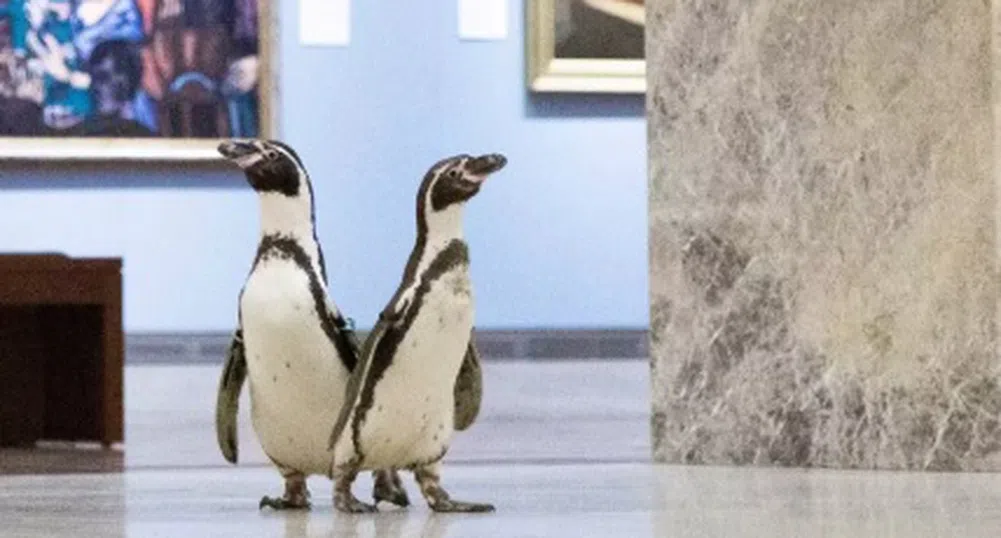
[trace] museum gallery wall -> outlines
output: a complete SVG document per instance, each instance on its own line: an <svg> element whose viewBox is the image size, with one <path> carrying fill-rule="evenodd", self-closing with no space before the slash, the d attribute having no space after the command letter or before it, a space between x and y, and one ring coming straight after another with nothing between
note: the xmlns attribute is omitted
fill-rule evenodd
<svg viewBox="0 0 1001 538"><path fill-rule="evenodd" d="M38 159L215 159L214 140L225 137L278 136L272 103L276 79L269 68L274 25L268 0L0 0L0 157ZM645 91L644 36L645 10L643 0L540 0L526 2L527 30L525 37L529 88L537 92L593 92L641 93Z"/></svg>

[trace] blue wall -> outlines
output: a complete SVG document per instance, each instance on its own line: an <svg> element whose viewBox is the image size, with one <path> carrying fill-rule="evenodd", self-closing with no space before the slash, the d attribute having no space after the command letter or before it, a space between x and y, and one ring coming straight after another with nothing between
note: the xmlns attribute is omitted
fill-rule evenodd
<svg viewBox="0 0 1001 538"><path fill-rule="evenodd" d="M362 327L369 327L397 284L414 237L414 197L419 179L430 164L449 153L503 151L510 159L508 168L491 179L466 212L478 306L478 326L485 328L578 327L639 327L647 325L646 202L646 135L641 96L530 96L524 90L522 1L511 0L510 37L504 41L464 42L457 40L455 2L436 3L433 10L410 3L353 3L352 44L346 48L302 48L297 43L297 2L282 2L281 103L283 137L298 149L314 177L320 238L327 253L333 299ZM229 331L235 318L235 299L255 249L258 218L256 200L238 173L225 168L144 166L132 169L104 166L4 166L0 181L0 251L62 251L75 256L123 256L125 261L125 322L127 331Z"/></svg>

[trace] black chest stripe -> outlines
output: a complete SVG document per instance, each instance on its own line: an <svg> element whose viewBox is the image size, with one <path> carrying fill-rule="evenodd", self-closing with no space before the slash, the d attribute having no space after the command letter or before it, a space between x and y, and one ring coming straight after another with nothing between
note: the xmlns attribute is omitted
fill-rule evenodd
<svg viewBox="0 0 1001 538"><path fill-rule="evenodd" d="M326 295L321 280L323 276L317 274L307 253L297 241L286 236L276 235L267 235L262 238L254 262L254 268L264 258L276 257L290 260L308 275L310 293L312 297L314 309L328 338L334 343L341 361L348 371L353 371L358 359L358 349L351 330L347 326L345 318L338 312L331 311L327 306Z"/></svg>
<svg viewBox="0 0 1001 538"><path fill-rule="evenodd" d="M404 312L403 319L390 319L387 313L392 311L392 302L383 312L378 323L385 329L379 341L375 342L369 372L365 379L358 405L352 425L352 432L355 449L360 453L360 428L373 404L374 389L392 362L406 333L412 325L433 282L450 270L461 265L468 265L468 247L464 241L456 239L450 242L445 249L441 251L421 275L410 306ZM404 280L401 289L411 285L410 280ZM373 330L374 335L379 330Z"/></svg>

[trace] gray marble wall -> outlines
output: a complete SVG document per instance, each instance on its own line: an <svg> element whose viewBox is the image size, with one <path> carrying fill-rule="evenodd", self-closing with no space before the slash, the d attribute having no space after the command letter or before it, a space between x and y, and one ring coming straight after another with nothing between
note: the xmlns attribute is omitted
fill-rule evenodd
<svg viewBox="0 0 1001 538"><path fill-rule="evenodd" d="M991 38L1000 6L967 0L660 0L647 3L651 330L654 457L661 462L948 470L1001 469L1001 389L996 339L998 304L997 174L993 83L996 57Z"/></svg>

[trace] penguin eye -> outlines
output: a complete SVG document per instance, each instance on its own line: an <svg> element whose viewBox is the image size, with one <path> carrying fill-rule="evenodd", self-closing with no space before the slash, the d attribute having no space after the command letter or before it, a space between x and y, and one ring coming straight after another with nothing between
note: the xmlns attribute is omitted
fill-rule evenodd
<svg viewBox="0 0 1001 538"><path fill-rule="evenodd" d="M278 153L276 150L272 149L267 149L263 154L264 158L268 160L273 160L277 158L278 157Z"/></svg>
<svg viewBox="0 0 1001 538"><path fill-rule="evenodd" d="M456 179L458 176L458 172L455 168L448 170L447 177L450 179Z"/></svg>

